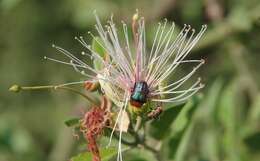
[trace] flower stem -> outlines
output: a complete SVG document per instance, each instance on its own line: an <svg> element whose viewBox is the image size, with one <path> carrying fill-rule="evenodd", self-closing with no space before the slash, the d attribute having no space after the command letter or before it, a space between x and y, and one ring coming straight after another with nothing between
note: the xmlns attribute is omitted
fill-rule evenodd
<svg viewBox="0 0 260 161"><path fill-rule="evenodd" d="M59 89L69 91L79 95L83 97L89 101L89 102L95 106L98 106L96 101L90 97L83 93L79 91L69 87L67 87L60 85L54 85L38 86L23 87L16 85L15 85L8 89L11 91L18 92L21 90L27 91L32 90L49 90L47 89L57 90ZM18 88L16 89L18 89L20 90L14 91L13 88L14 86Z"/></svg>
<svg viewBox="0 0 260 161"><path fill-rule="evenodd" d="M142 122L142 118L139 116L137 116L136 123L134 129L135 133L136 132L141 128Z"/></svg>

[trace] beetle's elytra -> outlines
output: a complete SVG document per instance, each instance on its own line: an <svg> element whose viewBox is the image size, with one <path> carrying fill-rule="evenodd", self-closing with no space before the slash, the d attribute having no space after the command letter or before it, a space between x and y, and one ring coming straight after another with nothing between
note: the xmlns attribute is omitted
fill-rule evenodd
<svg viewBox="0 0 260 161"><path fill-rule="evenodd" d="M144 81L138 81L140 82L135 82L134 87L132 90L131 96L130 99L130 103L131 105L139 108L142 107L143 104L147 102L147 98L149 93L149 89L147 83Z"/></svg>

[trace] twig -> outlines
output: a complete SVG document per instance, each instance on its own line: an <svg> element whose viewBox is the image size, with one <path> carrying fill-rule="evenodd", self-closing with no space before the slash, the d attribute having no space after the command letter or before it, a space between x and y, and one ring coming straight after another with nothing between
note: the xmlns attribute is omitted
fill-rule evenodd
<svg viewBox="0 0 260 161"><path fill-rule="evenodd" d="M26 91L33 90L47 90L49 89L56 90L60 89L72 92L79 95L83 97L87 100L92 104L95 106L98 106L98 104L95 100L83 93L79 91L72 88L59 85L53 85L39 86L23 87L17 85L13 85L9 90L11 91L18 92L24 90L24 91L28 90ZM18 89L13 89L15 87Z"/></svg>

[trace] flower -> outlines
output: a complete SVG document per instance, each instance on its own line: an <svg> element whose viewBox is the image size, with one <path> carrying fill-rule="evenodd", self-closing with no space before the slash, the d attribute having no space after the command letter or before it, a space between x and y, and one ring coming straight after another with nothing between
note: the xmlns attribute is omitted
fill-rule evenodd
<svg viewBox="0 0 260 161"><path fill-rule="evenodd" d="M62 48L53 46L71 60L67 62L45 57L46 59L73 66L76 71L81 73L93 82L99 82L102 89L107 97L113 101L119 108L119 113L115 125L123 120L123 115L129 102L135 108L141 108L147 102L154 102L160 104L170 102L179 102L187 99L203 87L199 79L187 89L181 89L186 82L204 62L204 60L187 60L185 59L191 50L203 35L207 27L203 24L201 30L196 34L194 29L189 25L185 25L178 34L174 37L175 25L173 22L167 31L166 27L168 23L166 19L164 23L159 23L156 31L150 52L147 51L146 45L145 18L138 18L138 13L133 16L132 28L134 43L131 45L126 23L122 22L124 40L119 39L118 32L112 17L104 27L101 23L99 17L95 14L97 23L95 27L98 33L99 39L89 32L93 38L104 50L111 59L104 59L100 54L93 50L89 44L87 44L83 37L75 37L91 54L82 51L82 54L93 58L101 64L104 68L98 69L92 67ZM194 68L188 73L177 81L171 81L167 84L165 83L181 64L196 64ZM119 128L120 132L118 160L122 160L121 149L121 141L122 131L120 126ZM83 83L81 81L74 83Z"/></svg>

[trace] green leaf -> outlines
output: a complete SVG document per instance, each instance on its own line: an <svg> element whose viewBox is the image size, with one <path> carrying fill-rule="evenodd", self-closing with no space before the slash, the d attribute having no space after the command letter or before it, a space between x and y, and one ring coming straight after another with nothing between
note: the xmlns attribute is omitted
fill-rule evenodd
<svg viewBox="0 0 260 161"><path fill-rule="evenodd" d="M235 30L244 31L249 31L252 27L252 18L250 16L250 12L249 14L248 9L243 6L237 6L239 7L235 7L230 14L230 16L228 17L230 24L231 22L232 28L233 26Z"/></svg>
<svg viewBox="0 0 260 161"><path fill-rule="evenodd" d="M80 122L79 123L80 119L78 118L73 118L69 119L64 122L66 125L66 126L70 127L74 126L78 126Z"/></svg>
<svg viewBox="0 0 260 161"><path fill-rule="evenodd" d="M150 151L143 149L138 148L134 148L130 150L129 150L127 154L126 156L125 154L126 157L123 156L123 160L126 161L157 161L154 157L153 153L150 152ZM127 157L130 156L132 157Z"/></svg>
<svg viewBox="0 0 260 161"><path fill-rule="evenodd" d="M203 16L203 8L204 4L202 0L198 0L194 1L184 0L185 1L181 1L183 2L179 4L181 4L181 8L190 8L188 9L182 9L180 10L182 18L189 22L193 24L193 22L200 21L201 21L201 20Z"/></svg>
<svg viewBox="0 0 260 161"><path fill-rule="evenodd" d="M15 7L21 0L2 0L0 3L1 8L6 11L8 11Z"/></svg>
<svg viewBox="0 0 260 161"><path fill-rule="evenodd" d="M198 96L194 96L193 98L189 100L186 104L181 104L174 107L171 107L164 111L160 119L156 120L151 123L150 133L153 137L157 139L161 139L174 133L178 131L181 131L186 125L189 119L190 119L195 108L200 99Z"/></svg>
<svg viewBox="0 0 260 161"><path fill-rule="evenodd" d="M101 38L97 37L95 37L92 42L92 50L96 52L101 58L106 59L107 54L106 53L105 49L101 46L102 42ZM95 69L99 70L103 69L103 65L100 59L94 58L93 62L94 66Z"/></svg>
<svg viewBox="0 0 260 161"><path fill-rule="evenodd" d="M194 136L199 136L204 133L201 131L195 131L196 127L199 122L206 122L207 124L207 120L212 119L212 114L214 114L214 110L218 101L223 84L222 80L218 80L214 82L214 83L211 87L207 95L207 97L203 98L202 102L197 101L193 106L196 106L191 109L196 109L196 111L192 111L189 113L195 113L192 115L190 114L189 119L185 125L181 128L179 128L183 130L180 131L171 138L170 143L170 147L175 149L176 150L170 153L170 158L174 158L175 161L183 161L188 160L187 157L190 157L189 156L191 149L194 145L197 140L195 139L200 139L202 138L197 138ZM205 146L207 145L202 145Z"/></svg>
<svg viewBox="0 0 260 161"><path fill-rule="evenodd" d="M184 107L183 104L182 104L175 107L170 108L163 112L161 117L159 119L155 120L151 123L150 134L152 136L157 139L161 139L166 136L169 131L168 131L171 126L171 124L176 118L180 112L183 108Z"/></svg>
<svg viewBox="0 0 260 161"><path fill-rule="evenodd" d="M259 154L260 148L260 143L259 145L260 139L260 133L259 131L257 132L253 134L252 134L244 139L244 141L246 144L248 148L249 149L253 152L258 152Z"/></svg>
<svg viewBox="0 0 260 161"><path fill-rule="evenodd" d="M183 134L182 138L179 142L179 145L177 149L176 148L175 158L174 160L178 161L182 161L186 160L184 158L186 155L186 153L188 150L189 149L188 146L190 142L191 137L192 139L192 135L194 128L194 122L191 122L191 123L188 127L184 134Z"/></svg>
<svg viewBox="0 0 260 161"><path fill-rule="evenodd" d="M169 135L170 137L167 142L171 150L170 151L168 154L169 159L170 158L173 158L175 155L179 147L179 145L183 137L188 125L190 124L191 120L192 117L196 109L202 98L201 96L194 96L190 101L186 103L182 110L177 117L171 128L170 135Z"/></svg>
<svg viewBox="0 0 260 161"><path fill-rule="evenodd" d="M221 96L220 102L220 106L218 109L218 116L222 126L223 126L222 147L221 149L228 159L229 160L237 160L237 161L241 160L241 152L238 145L239 145L239 129L236 128L239 124L238 116L240 115L239 112L241 109L241 103L240 106L237 106L237 103L240 102L241 98L238 99L236 95L240 86L241 85L237 82L239 81L234 81L226 87Z"/></svg>
<svg viewBox="0 0 260 161"><path fill-rule="evenodd" d="M260 105L260 92L255 98L255 100L254 100L252 105L249 110L248 119L248 124L252 126L249 126L254 128L252 129L257 129L258 126L260 121L260 107L259 109Z"/></svg>
<svg viewBox="0 0 260 161"><path fill-rule="evenodd" d="M178 132L182 131L186 127L190 120L193 114L193 113L195 110L201 99L202 99L201 96L195 96L187 102L183 108L183 109L177 117L173 125L172 129L173 129L172 133Z"/></svg>
<svg viewBox="0 0 260 161"><path fill-rule="evenodd" d="M113 156L117 154L117 150L114 148L105 148L107 149L102 149L100 150L101 160L103 161L107 161L113 157ZM89 152L85 152L71 158L71 161L92 161L92 154Z"/></svg>

